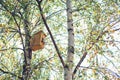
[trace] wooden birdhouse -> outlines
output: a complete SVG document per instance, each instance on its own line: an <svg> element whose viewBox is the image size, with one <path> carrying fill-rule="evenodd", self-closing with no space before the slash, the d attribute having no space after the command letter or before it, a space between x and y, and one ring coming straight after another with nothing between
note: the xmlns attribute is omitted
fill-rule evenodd
<svg viewBox="0 0 120 80"><path fill-rule="evenodd" d="M40 50L38 49L43 49L44 47L45 42L44 44L44 37L45 39L46 35L43 31L38 31L40 32L35 33L30 40L30 46L32 50L33 51Z"/></svg>

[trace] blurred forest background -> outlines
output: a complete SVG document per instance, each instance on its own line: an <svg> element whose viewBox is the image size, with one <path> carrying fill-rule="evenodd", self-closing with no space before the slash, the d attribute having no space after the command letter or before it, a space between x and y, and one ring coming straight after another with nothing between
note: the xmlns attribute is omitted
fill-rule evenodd
<svg viewBox="0 0 120 80"><path fill-rule="evenodd" d="M120 80L120 0L0 0L0 80L58 80ZM44 40L46 46L42 49L34 51L31 51L30 46L30 40L33 35L41 30L48 36ZM73 77L68 77L67 75L71 75ZM31 53L32 55L30 59Z"/></svg>

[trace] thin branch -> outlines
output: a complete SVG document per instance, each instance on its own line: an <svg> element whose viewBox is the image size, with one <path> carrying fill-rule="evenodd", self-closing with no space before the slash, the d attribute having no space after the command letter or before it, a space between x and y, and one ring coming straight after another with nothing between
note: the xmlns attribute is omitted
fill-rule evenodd
<svg viewBox="0 0 120 80"><path fill-rule="evenodd" d="M120 28L116 29L113 30L116 31L120 30Z"/></svg>
<svg viewBox="0 0 120 80"><path fill-rule="evenodd" d="M41 4L43 0L36 0L39 6Z"/></svg>
<svg viewBox="0 0 120 80"><path fill-rule="evenodd" d="M114 40L100 40L98 41L109 42L113 42L120 43L120 41Z"/></svg>
<svg viewBox="0 0 120 80"><path fill-rule="evenodd" d="M78 68L86 57L87 53L88 52L85 52L82 57L79 61L73 72L73 78L76 73ZM98 37L97 37L95 42L93 42L91 48L90 46L88 50L90 50L97 41L99 41L99 40L104 34L108 32L107 30L103 31L101 31L101 32ZM118 20L118 21L111 25L111 27L120 22L120 20ZM116 29L114 30L116 31L120 30L120 28ZM104 26L103 30L106 28Z"/></svg>
<svg viewBox="0 0 120 80"><path fill-rule="evenodd" d="M105 57L107 56L103 54L104 57L114 66L116 70L118 69L115 65L113 61L112 63L112 59L111 61L108 57Z"/></svg>
<svg viewBox="0 0 120 80"><path fill-rule="evenodd" d="M46 15L46 20L51 18L51 17L55 16L61 12L67 9L61 9L59 10L54 12L47 16ZM41 24L40 19L40 18L36 21L35 25L36 26L32 28L33 31L36 27L37 26Z"/></svg>
<svg viewBox="0 0 120 80"><path fill-rule="evenodd" d="M36 65L34 66L32 70L36 69L45 62L50 60L54 58L55 56L55 55L51 57L46 60L44 60L40 62Z"/></svg>
<svg viewBox="0 0 120 80"><path fill-rule="evenodd" d="M111 73L111 75L117 78L120 78L120 74L118 74L110 69L103 67L98 67L99 71L102 69L106 70L108 73ZM90 66L92 67L87 66L89 67L81 66L80 67L80 68L91 69L96 69L96 66Z"/></svg>
<svg viewBox="0 0 120 80"><path fill-rule="evenodd" d="M23 50L22 48L10 48L6 49L1 49L0 51L4 51L12 49L16 49L14 50L18 49Z"/></svg>
<svg viewBox="0 0 120 80"><path fill-rule="evenodd" d="M79 61L73 72L73 76L72 74L73 78L75 74L76 74L77 70L85 58L86 58L87 52L85 51L82 57ZM99 39L100 38L104 35L102 34L105 34L105 32L101 32L99 36L97 37L95 42L91 43L93 44L86 50L90 50L93 46Z"/></svg>
<svg viewBox="0 0 120 80"><path fill-rule="evenodd" d="M115 77L120 79L120 74L118 74L115 72L107 68L101 67L100 68L100 69L104 69L105 70L109 73L111 73L111 75Z"/></svg>
<svg viewBox="0 0 120 80"><path fill-rule="evenodd" d="M74 70L73 75L74 77L74 75L77 71L79 67L85 58L87 54L87 52L85 52L80 60Z"/></svg>
<svg viewBox="0 0 120 80"><path fill-rule="evenodd" d="M79 67L83 61L86 57L87 53L87 51L85 51L82 57L79 61L73 72L73 76L72 74L73 78L76 73ZM93 46L95 43L96 42L92 43L92 46L87 49L90 50ZM97 39L98 39L98 38L97 37Z"/></svg>
<svg viewBox="0 0 120 80"><path fill-rule="evenodd" d="M12 14L12 18L13 17L16 24L18 28L19 33L21 40L23 48L24 54L25 52L25 47L24 42L21 31L19 24L18 24L16 19Z"/></svg>
<svg viewBox="0 0 120 80"><path fill-rule="evenodd" d="M9 74L13 76L17 77L22 80L22 77L19 76L14 73L7 71L4 70L0 68L0 71L5 74Z"/></svg>
<svg viewBox="0 0 120 80"><path fill-rule="evenodd" d="M63 2L65 4L67 3L63 0L60 1Z"/></svg>
<svg viewBox="0 0 120 80"><path fill-rule="evenodd" d="M6 11L10 13L14 20L18 28L18 31L21 38L21 40L23 47L23 51L25 52L24 48L25 50L25 48L23 39L20 27L20 25L18 24L13 12L10 12L7 8L3 3L3 0L0 4L4 7Z"/></svg>
<svg viewBox="0 0 120 80"><path fill-rule="evenodd" d="M52 16L56 16L56 14L61 12L67 9L61 9L59 10L54 12L47 16L46 19L48 19L52 17Z"/></svg>
<svg viewBox="0 0 120 80"><path fill-rule="evenodd" d="M38 7L40 11L41 16L45 26L46 26L46 28L48 31L50 35L52 41L56 50L61 62L63 66L64 68L65 66L65 64L60 52L57 45L56 44L56 43L51 32L47 23L44 15L43 14L42 8L41 7L40 2L37 1L40 1L38 0L35 1L39 2L38 3Z"/></svg>

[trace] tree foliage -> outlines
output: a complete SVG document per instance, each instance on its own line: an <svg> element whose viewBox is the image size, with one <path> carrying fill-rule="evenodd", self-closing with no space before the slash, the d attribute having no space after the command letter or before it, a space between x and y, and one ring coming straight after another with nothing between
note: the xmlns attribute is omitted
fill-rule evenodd
<svg viewBox="0 0 120 80"><path fill-rule="evenodd" d="M49 80L47 79L54 80L64 80L64 71L63 67L65 66L66 62L68 46L67 47L68 42L67 11L66 0L1 0L0 3L0 80L16 79L14 80L22 79L23 75L24 68L23 67L24 65L26 49L29 49L29 39L38 31L42 30L48 35L45 39L45 48L41 50L35 51L32 52L32 59L30 59L30 76L31 80ZM117 0L71 0L72 9L71 13L72 13L74 32L75 45L74 48L74 62L73 67L74 79L77 80L81 79L82 80L96 79L103 80L109 80L113 79L115 80L120 79L120 58L119 60L120 46L119 48L120 42L119 38L120 30L120 2ZM46 27L45 22L46 20L47 26L49 27L50 33ZM54 38L51 41L51 35ZM43 1L40 3L36 1ZM40 12L40 5L42 10ZM63 59L61 61L60 55ZM56 48L57 45L58 51ZM54 48L55 45L55 50ZM45 21L44 20L45 17Z"/></svg>

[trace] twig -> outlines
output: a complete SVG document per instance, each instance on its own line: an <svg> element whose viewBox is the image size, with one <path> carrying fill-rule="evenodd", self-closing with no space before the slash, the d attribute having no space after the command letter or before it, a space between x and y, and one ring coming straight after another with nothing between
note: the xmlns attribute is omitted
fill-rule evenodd
<svg viewBox="0 0 120 80"><path fill-rule="evenodd" d="M6 49L1 49L0 51L4 51L12 49L17 49L24 50L21 48L10 48Z"/></svg>
<svg viewBox="0 0 120 80"><path fill-rule="evenodd" d="M13 76L17 77L22 80L22 77L18 76L14 73L8 71L4 71L4 70L0 68L0 71L6 74L9 74Z"/></svg>
<svg viewBox="0 0 120 80"><path fill-rule="evenodd" d="M62 0L60 1L63 2L65 5L66 3L66 2Z"/></svg>
<svg viewBox="0 0 120 80"><path fill-rule="evenodd" d="M51 57L46 60L44 60L38 63L38 64L34 66L32 70L34 69L38 69L36 68L41 65L45 62L50 60L55 57L55 55Z"/></svg>
<svg viewBox="0 0 120 80"><path fill-rule="evenodd" d="M112 63L112 64L115 68L117 71L117 68L114 63L115 62L113 62L107 57L105 57L107 56L103 54L104 57L111 63Z"/></svg>
<svg viewBox="0 0 120 80"><path fill-rule="evenodd" d="M85 52L80 60L75 68L73 72L73 78L75 74L76 73L78 68L81 64L85 58L87 54L87 52ZM96 42L92 43L92 46L88 49L89 51L98 40L99 42L99 40L104 34L108 32L107 30L104 31L102 31L96 39ZM111 27L120 22L120 20L118 20L118 21L111 25ZM120 28L116 29L114 30L116 31L120 30ZM104 26L103 30L106 28Z"/></svg>
<svg viewBox="0 0 120 80"><path fill-rule="evenodd" d="M99 72L102 68L103 69L105 70L109 73L111 73L111 75L117 78L120 78L120 74L118 74L110 69L103 67L98 67ZM90 66L92 67L87 66L89 67L81 66L80 67L80 68L91 69L96 69L96 66Z"/></svg>
<svg viewBox="0 0 120 80"><path fill-rule="evenodd" d="M74 76L74 75L77 71L79 67L83 61L87 54L87 52L85 52L80 60L75 68L73 74L73 78Z"/></svg>
<svg viewBox="0 0 120 80"><path fill-rule="evenodd" d="M79 61L73 72L73 76L72 74L73 78L76 73L78 68L86 57L87 53L88 52L84 52L83 56L82 57ZM93 44L87 49L90 50L93 46L99 39L100 38L104 35L102 34L105 34L105 32L101 32L99 36L96 38L96 42L91 43Z"/></svg>
<svg viewBox="0 0 120 80"><path fill-rule="evenodd" d="M25 48L23 39L21 31L20 26L17 22L17 21L14 15L14 11L13 13L9 11L5 5L4 6L3 1L1 2L0 3L5 9L5 10L9 12L13 18L18 28L18 30L21 40L23 47L23 51L26 52L24 50Z"/></svg>

